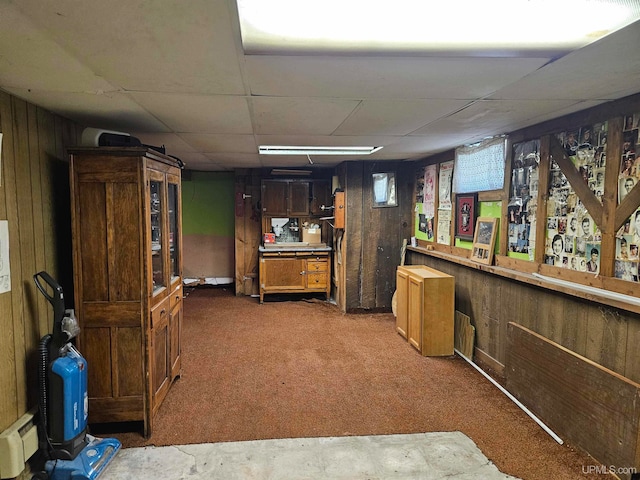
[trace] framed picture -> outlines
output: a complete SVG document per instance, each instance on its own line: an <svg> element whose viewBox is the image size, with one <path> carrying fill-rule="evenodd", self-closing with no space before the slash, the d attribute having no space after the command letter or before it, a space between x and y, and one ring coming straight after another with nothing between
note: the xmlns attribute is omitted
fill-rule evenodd
<svg viewBox="0 0 640 480"><path fill-rule="evenodd" d="M373 207L392 207L397 206L395 172L390 172L386 173L372 173L373 195Z"/></svg>
<svg viewBox="0 0 640 480"><path fill-rule="evenodd" d="M460 194L455 196L455 237L464 240L473 241L474 235L475 222L477 215L477 193L471 194Z"/></svg>
<svg viewBox="0 0 640 480"><path fill-rule="evenodd" d="M498 219L489 217L479 217L477 220L474 235L471 259L481 264L491 265L493 258L496 236Z"/></svg>

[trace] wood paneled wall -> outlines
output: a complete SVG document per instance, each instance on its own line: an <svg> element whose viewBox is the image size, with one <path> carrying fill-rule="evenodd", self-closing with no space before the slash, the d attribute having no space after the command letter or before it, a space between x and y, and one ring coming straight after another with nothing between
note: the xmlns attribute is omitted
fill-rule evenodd
<svg viewBox="0 0 640 480"><path fill-rule="evenodd" d="M640 315L617 309L550 290L519 282L413 251L407 251L407 264L424 264L454 276L456 280L456 310L470 316L476 331L476 347L481 356L477 359L500 374L505 365L508 322L514 322L531 330L594 362L640 384L640 351L637 347L640 342Z"/></svg>
<svg viewBox="0 0 640 480"><path fill-rule="evenodd" d="M261 171L256 169L237 169L235 179L235 289L236 295L259 295L259 280L258 249L261 243L261 222L262 216L261 207Z"/></svg>
<svg viewBox="0 0 640 480"><path fill-rule="evenodd" d="M41 337L51 331L53 318L52 307L37 290L33 281L33 274L46 269L62 286L66 296L66 307L71 308L73 295L69 195L68 162L64 147L79 143L81 129L75 124L0 90L0 130L3 135L2 144L0 190L0 220L8 220L11 279L11 291L0 295L0 432L37 404L37 347Z"/></svg>
<svg viewBox="0 0 640 480"><path fill-rule="evenodd" d="M344 311L373 310L389 310L395 287L395 271L400 261L402 242L411 235L412 201L415 164L399 162L357 162L344 162L337 169L340 185L345 189L345 228L341 243L341 264L336 264L338 271L338 277L344 279L338 287L342 290L337 296L340 308ZM372 173L396 172L397 199L398 207L373 208L373 188Z"/></svg>

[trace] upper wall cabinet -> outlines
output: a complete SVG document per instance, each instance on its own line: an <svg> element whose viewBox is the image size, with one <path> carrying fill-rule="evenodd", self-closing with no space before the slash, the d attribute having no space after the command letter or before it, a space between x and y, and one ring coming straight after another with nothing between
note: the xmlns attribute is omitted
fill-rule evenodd
<svg viewBox="0 0 640 480"><path fill-rule="evenodd" d="M289 183L285 181L269 180L262 180L262 192L261 198L262 206L262 211L264 215L283 216L287 216L289 208L288 209L289 201L288 197L289 187Z"/></svg>
<svg viewBox="0 0 640 480"><path fill-rule="evenodd" d="M264 215L289 217L290 216L304 216L309 215L309 198L310 186L309 181L283 180L263 180L262 185L262 212Z"/></svg>
<svg viewBox="0 0 640 480"><path fill-rule="evenodd" d="M288 183L288 216L304 216L309 214L310 183L306 181L302 182L296 181L292 181Z"/></svg>
<svg viewBox="0 0 640 480"><path fill-rule="evenodd" d="M299 216L320 215L324 213L321 207L331 205L330 184L329 180L315 180L271 179L262 181L262 215L289 217Z"/></svg>
<svg viewBox="0 0 640 480"><path fill-rule="evenodd" d="M331 197L330 180L314 180L311 185L311 202L310 207L312 215L321 215L327 213L321 208L324 206L331 206L333 202Z"/></svg>

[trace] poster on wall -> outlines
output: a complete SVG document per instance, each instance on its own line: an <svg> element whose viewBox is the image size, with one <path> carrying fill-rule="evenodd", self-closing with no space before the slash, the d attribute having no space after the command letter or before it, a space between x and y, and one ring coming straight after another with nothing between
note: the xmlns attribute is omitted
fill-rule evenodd
<svg viewBox="0 0 640 480"><path fill-rule="evenodd" d="M438 209L437 237L437 243L441 244L450 245L451 243L451 237L450 233L451 223L451 209Z"/></svg>
<svg viewBox="0 0 640 480"><path fill-rule="evenodd" d="M475 224L477 216L477 193L473 193L471 194L462 194L456 195L455 232L455 237L462 240L473 241L474 237Z"/></svg>
<svg viewBox="0 0 640 480"><path fill-rule="evenodd" d="M436 173L437 165L430 165L425 168L424 181L424 204L425 214L431 217L433 217L435 213L435 195Z"/></svg>
<svg viewBox="0 0 640 480"><path fill-rule="evenodd" d="M451 193L452 187L452 181L454 161L450 161L448 162L444 162L440 164L439 179L439 209L451 209L452 207Z"/></svg>
<svg viewBox="0 0 640 480"><path fill-rule="evenodd" d="M416 218L414 235L416 239L431 241L433 241L435 233L434 226L434 214L428 215L426 212L424 203L417 203L415 210Z"/></svg>

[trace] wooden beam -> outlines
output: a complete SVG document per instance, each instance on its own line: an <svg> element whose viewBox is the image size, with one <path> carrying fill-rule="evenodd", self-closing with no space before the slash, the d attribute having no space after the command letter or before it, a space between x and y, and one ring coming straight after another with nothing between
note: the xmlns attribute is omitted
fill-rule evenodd
<svg viewBox="0 0 640 480"><path fill-rule="evenodd" d="M598 227L603 231L603 206L590 189L588 185L567 155L555 136L549 135L549 149L551 155L562 171L567 178L571 186L578 196L580 200L584 205Z"/></svg>
<svg viewBox="0 0 640 480"><path fill-rule="evenodd" d="M540 160L538 170L538 197L535 217L536 219L534 261L539 264L544 264L546 233L546 217L549 186L550 161L549 144L549 135L542 137L540 141Z"/></svg>

